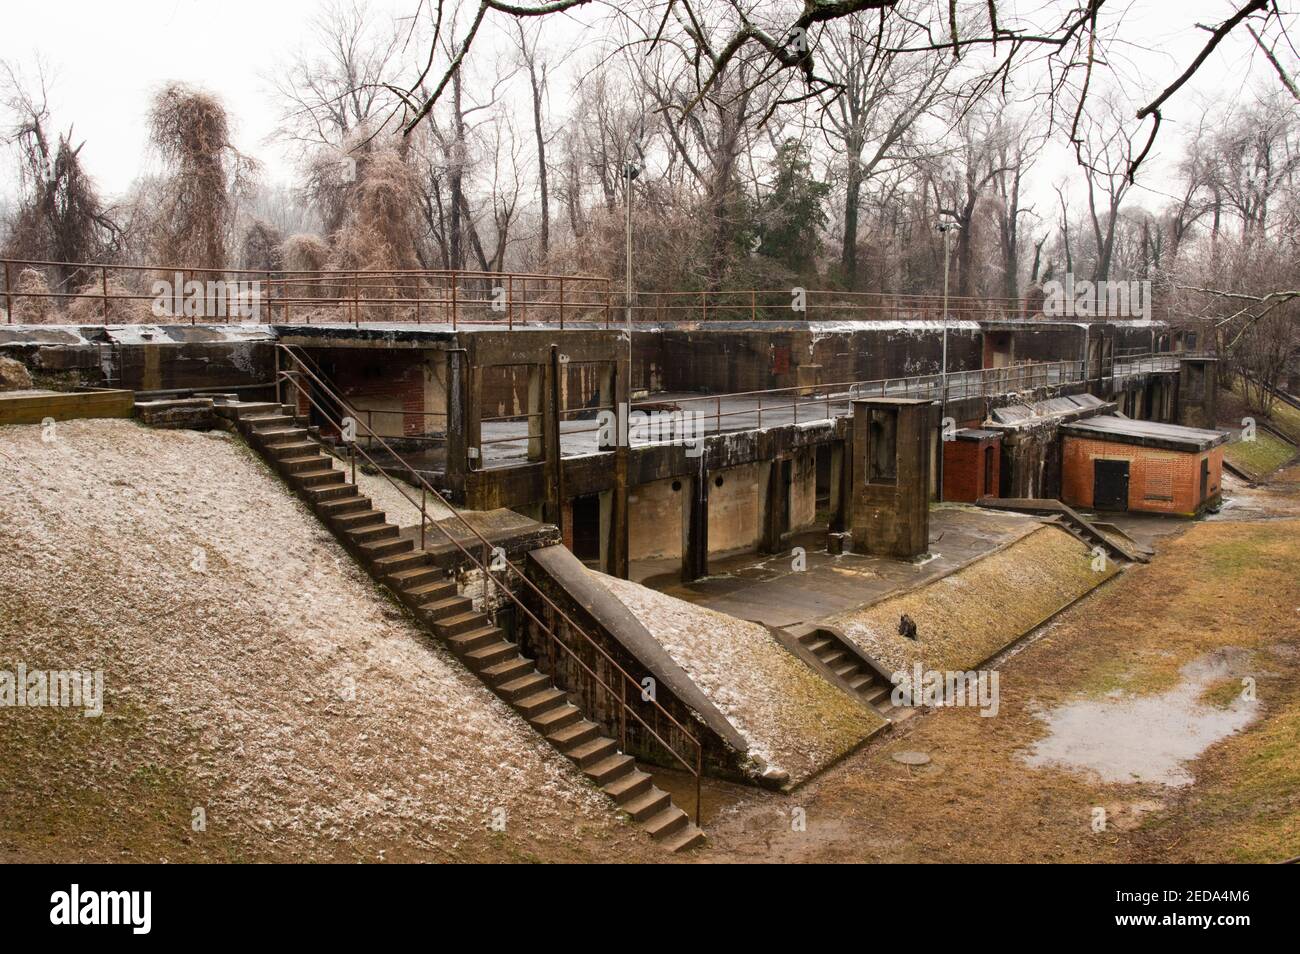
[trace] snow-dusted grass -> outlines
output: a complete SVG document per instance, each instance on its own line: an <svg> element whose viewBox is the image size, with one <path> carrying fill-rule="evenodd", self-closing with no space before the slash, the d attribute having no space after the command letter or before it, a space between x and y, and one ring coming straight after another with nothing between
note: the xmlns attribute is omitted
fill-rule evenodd
<svg viewBox="0 0 1300 954"><path fill-rule="evenodd" d="M641 622L749 743L749 754L759 775L766 769L786 772L796 784L856 746L882 725L883 720L812 671L807 665L784 649L764 627L671 597L640 585L591 571Z"/></svg>
<svg viewBox="0 0 1300 954"><path fill-rule="evenodd" d="M100 720L52 709L0 709L0 850L11 860L205 859L580 858L636 851L642 842L574 768L382 595L313 516L246 447L230 435L144 429L131 421L59 422L48 444L37 427L0 427L0 667L103 669L107 705ZM207 830L192 829L193 812L202 808ZM498 809L506 831L488 830Z"/></svg>
<svg viewBox="0 0 1300 954"><path fill-rule="evenodd" d="M1118 571L1108 558L1103 571L1093 570L1093 558L1085 546L1057 527L1043 526L997 552L923 586L873 604L829 617L824 622L836 627L890 672L911 671L917 661L927 670L964 670L978 665L1055 612L1085 594ZM917 624L917 641L898 635L899 620L905 613Z"/></svg>

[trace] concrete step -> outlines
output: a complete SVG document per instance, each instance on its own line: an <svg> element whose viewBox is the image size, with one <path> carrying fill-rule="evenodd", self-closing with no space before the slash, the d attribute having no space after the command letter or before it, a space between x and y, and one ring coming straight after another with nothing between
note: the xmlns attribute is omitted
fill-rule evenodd
<svg viewBox="0 0 1300 954"><path fill-rule="evenodd" d="M461 657L473 672L478 672L517 654L518 648L516 644L503 639L472 650Z"/></svg>
<svg viewBox="0 0 1300 954"><path fill-rule="evenodd" d="M427 561L423 561L408 568L400 568L389 573L385 580L392 587L402 593L404 597L408 591L432 583L446 580L445 571ZM422 601L418 596L409 601L417 605Z"/></svg>
<svg viewBox="0 0 1300 954"><path fill-rule="evenodd" d="M849 686L856 692L861 692L863 688L870 685L874 680L874 675L866 672L861 672L847 679Z"/></svg>
<svg viewBox="0 0 1300 954"><path fill-rule="evenodd" d="M513 701L512 705L526 718L530 719L548 710L564 705L567 700L566 694L561 690L553 688L546 688Z"/></svg>
<svg viewBox="0 0 1300 954"><path fill-rule="evenodd" d="M332 458L324 454L318 453L292 457L281 458L278 462L279 469L285 474L295 474L300 472L316 470L328 465L332 464Z"/></svg>
<svg viewBox="0 0 1300 954"><path fill-rule="evenodd" d="M260 433L266 430L291 428L297 423L292 416L281 413L269 413L251 417L245 416L240 418L241 422L245 422L253 429L254 433Z"/></svg>
<svg viewBox="0 0 1300 954"><path fill-rule="evenodd" d="M571 704L567 704L542 713L528 720L532 725L545 735L583 719L580 710Z"/></svg>
<svg viewBox="0 0 1300 954"><path fill-rule="evenodd" d="M303 442L308 436L308 429L299 427L282 427L280 428L272 428L262 431L255 431L256 438L266 447L272 447Z"/></svg>
<svg viewBox="0 0 1300 954"><path fill-rule="evenodd" d="M480 628L485 625L491 625L487 616L472 609L466 611L449 615L444 615L436 619L433 625L435 630L442 638L447 639L458 634Z"/></svg>
<svg viewBox="0 0 1300 954"><path fill-rule="evenodd" d="M455 581L445 577L441 577L411 585L402 587L401 592L403 599L416 605L420 606L457 595L457 585Z"/></svg>
<svg viewBox="0 0 1300 954"><path fill-rule="evenodd" d="M588 768L612 756L617 754L617 746L613 739L599 735L564 753L581 768Z"/></svg>
<svg viewBox="0 0 1300 954"><path fill-rule="evenodd" d="M880 683L875 683L869 688L860 692L862 699L871 705L878 705L882 699L887 702L891 693L891 687Z"/></svg>
<svg viewBox="0 0 1300 954"><path fill-rule="evenodd" d="M384 582L392 582L394 586L399 585L391 577L404 571L430 566L431 562L428 554L421 551L408 551L408 552L379 557L372 561L371 567L375 574Z"/></svg>
<svg viewBox="0 0 1300 954"><path fill-rule="evenodd" d="M619 805L625 811L637 822L642 822L658 814L670 805L671 800L669 794L651 785L647 790L635 797Z"/></svg>
<svg viewBox="0 0 1300 954"><path fill-rule="evenodd" d="M409 538L395 537L370 541L358 544L357 548L366 559L372 561L382 557L387 557L412 551L415 543Z"/></svg>
<svg viewBox="0 0 1300 954"><path fill-rule="evenodd" d="M806 644L808 649L815 654L819 653L823 650L833 645L831 640L824 637L820 637Z"/></svg>
<svg viewBox="0 0 1300 954"><path fill-rule="evenodd" d="M676 853L694 848L704 844L707 839L705 833L691 822L684 828L662 840L661 844L672 853Z"/></svg>
<svg viewBox="0 0 1300 954"><path fill-rule="evenodd" d="M277 413L281 410L281 406L273 402L239 402L232 405L237 419L241 421L249 418L272 413Z"/></svg>
<svg viewBox="0 0 1300 954"><path fill-rule="evenodd" d="M344 513L330 518L331 523L339 532L347 532L365 527L385 524L385 512L373 509L368 509Z"/></svg>
<svg viewBox="0 0 1300 954"><path fill-rule="evenodd" d="M334 520L345 515L358 514L371 509L371 501L369 497L359 496L323 501L316 504L316 510L328 520Z"/></svg>
<svg viewBox="0 0 1300 954"><path fill-rule="evenodd" d="M631 757L623 754L613 754L592 765L583 767L582 771L598 785L602 786L630 772L635 770L635 762Z"/></svg>
<svg viewBox="0 0 1300 954"><path fill-rule="evenodd" d="M496 686L525 674L534 668L532 661L520 656L486 668L479 675L491 686Z"/></svg>
<svg viewBox="0 0 1300 954"><path fill-rule="evenodd" d="M495 687L495 691L509 703L550 688L550 677L540 672L534 671L516 679L501 684Z"/></svg>
<svg viewBox="0 0 1300 954"><path fill-rule="evenodd" d="M853 673L857 672L859 668L857 664L853 662L847 662L833 669L836 676L846 679Z"/></svg>
<svg viewBox="0 0 1300 954"><path fill-rule="evenodd" d="M466 597L455 595L447 595L420 604L418 611L422 618L435 623L440 620L465 613L472 609L472 601Z"/></svg>
<svg viewBox="0 0 1300 954"><path fill-rule="evenodd" d="M450 648L459 656L481 647L493 643L501 639L501 631L495 626L487 625L482 627L450 637L447 641ZM499 693L506 683L503 683L495 686Z"/></svg>
<svg viewBox="0 0 1300 954"><path fill-rule="evenodd" d="M349 527L344 531L351 540L357 543L364 543L397 537L400 531L397 525L384 523L372 523L363 525Z"/></svg>
<svg viewBox="0 0 1300 954"><path fill-rule="evenodd" d="M652 816L643 823L643 827L657 840L665 839L681 830L692 822L683 810L673 805L669 805L658 813Z"/></svg>
<svg viewBox="0 0 1300 954"><path fill-rule="evenodd" d="M319 450L319 445L310 441L296 441L289 443L278 444L266 448L266 452L272 456L277 462L286 458L304 456Z"/></svg>
<svg viewBox="0 0 1300 954"><path fill-rule="evenodd" d="M341 471L330 468L305 471L298 472L292 475L292 481L303 487L320 487L344 483L346 475Z"/></svg>
<svg viewBox="0 0 1300 954"><path fill-rule="evenodd" d="M829 668L833 669L847 658L846 654L841 650L836 649L826 653L817 655L821 662Z"/></svg>
<svg viewBox="0 0 1300 954"><path fill-rule="evenodd" d="M583 719L570 725L566 726L551 733L546 736L553 746L563 753L568 754L571 750L596 737L599 733L599 729L596 723Z"/></svg>
<svg viewBox="0 0 1300 954"><path fill-rule="evenodd" d="M327 501L360 496L359 492L354 485L345 483L329 484L313 487L303 487L300 492L314 503L321 503Z"/></svg>
<svg viewBox="0 0 1300 954"><path fill-rule="evenodd" d="M652 787L652 776L635 768L633 771L622 776L618 777L602 786L603 790L620 805L648 790Z"/></svg>

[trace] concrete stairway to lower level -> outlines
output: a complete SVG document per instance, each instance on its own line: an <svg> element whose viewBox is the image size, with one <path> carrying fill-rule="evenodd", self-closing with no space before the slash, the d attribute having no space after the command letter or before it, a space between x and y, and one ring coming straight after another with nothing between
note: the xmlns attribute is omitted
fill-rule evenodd
<svg viewBox="0 0 1300 954"><path fill-rule="evenodd" d="M267 403L227 404L245 438L313 509L373 577L394 593L447 648L610 797L626 813L672 852L702 844L706 836L665 792L655 786L650 775L638 769L633 758L619 752L615 740L602 734L551 680L466 597L459 595L457 584L421 550L363 496L308 429L294 415L293 407Z"/></svg>
<svg viewBox="0 0 1300 954"><path fill-rule="evenodd" d="M892 684L872 668L865 664L847 644L845 637L828 628L811 625L787 630L815 660L825 672L891 723L898 723L906 720L915 714L915 708L894 706L891 700Z"/></svg>

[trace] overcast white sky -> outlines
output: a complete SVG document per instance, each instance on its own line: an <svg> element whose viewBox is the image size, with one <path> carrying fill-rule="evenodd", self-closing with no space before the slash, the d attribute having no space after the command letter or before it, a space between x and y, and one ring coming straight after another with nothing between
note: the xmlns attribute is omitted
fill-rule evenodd
<svg viewBox="0 0 1300 954"><path fill-rule="evenodd" d="M151 92L167 80L182 80L221 94L235 122L237 146L262 161L269 181L289 182L294 178L290 151L267 140L276 125L277 106L264 78L309 41L308 24L321 8L319 0L141 0L114 3L92 0L59 0L43 3L7 4L0 34L0 57L30 71L38 53L53 71L53 119L60 130L72 124L78 139L85 139L84 162L106 195L121 194L144 167L146 136L143 122ZM1207 37L1192 24L1219 22L1233 6L1228 0L1133 0L1115 5L1113 16L1124 15L1123 34L1134 44L1120 52L1113 65L1130 79L1154 90L1168 83L1191 59ZM1162 140L1166 155L1175 151L1178 127L1196 119L1202 95L1233 94L1270 75L1268 66L1245 33L1228 40L1168 110ZM418 0L374 0L370 5L379 16L410 16ZM12 174L7 161L0 165L0 193L12 191ZM1034 175L1043 183L1063 171L1040 166ZM557 34L567 43L579 30L571 24ZM1065 151L1051 156L1053 165L1069 164ZM1021 0L1021 7L1037 7L1035 0ZM1157 189L1161 180L1155 175L1147 183Z"/></svg>

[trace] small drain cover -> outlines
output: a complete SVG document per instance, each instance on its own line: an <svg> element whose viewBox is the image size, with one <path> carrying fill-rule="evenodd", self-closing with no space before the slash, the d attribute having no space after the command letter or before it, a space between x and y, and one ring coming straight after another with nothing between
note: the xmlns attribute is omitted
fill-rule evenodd
<svg viewBox="0 0 1300 954"><path fill-rule="evenodd" d="M929 764L931 759L927 753L918 751L900 751L892 755L893 760L902 764L913 766L921 766Z"/></svg>

